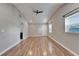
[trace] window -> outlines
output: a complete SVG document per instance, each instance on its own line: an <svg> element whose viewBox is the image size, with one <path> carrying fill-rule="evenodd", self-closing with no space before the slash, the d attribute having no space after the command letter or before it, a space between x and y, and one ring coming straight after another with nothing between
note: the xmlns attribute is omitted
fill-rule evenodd
<svg viewBox="0 0 79 59"><path fill-rule="evenodd" d="M49 33L52 33L52 24L49 24Z"/></svg>
<svg viewBox="0 0 79 59"><path fill-rule="evenodd" d="M65 17L65 32L68 32L79 33L79 12L75 13L67 17Z"/></svg>

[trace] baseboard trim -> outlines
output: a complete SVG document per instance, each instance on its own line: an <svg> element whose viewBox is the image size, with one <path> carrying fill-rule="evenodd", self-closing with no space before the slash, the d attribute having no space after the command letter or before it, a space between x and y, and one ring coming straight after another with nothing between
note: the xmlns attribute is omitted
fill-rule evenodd
<svg viewBox="0 0 79 59"><path fill-rule="evenodd" d="M45 36L28 36L31 37L47 37L47 35Z"/></svg>
<svg viewBox="0 0 79 59"><path fill-rule="evenodd" d="M52 37L48 35L48 37L54 41L65 49L71 53L75 56L78 56L78 54L77 54L63 45ZM0 55L2 55L9 50L14 47L22 41L25 40L24 38L23 40L21 40L12 45L0 53ZM38 36L33 36L36 37ZM27 38L29 38L28 36Z"/></svg>
<svg viewBox="0 0 79 59"><path fill-rule="evenodd" d="M48 37L54 41L62 47L68 51L75 56L78 56L78 54L77 54L63 45L52 37L48 35Z"/></svg>
<svg viewBox="0 0 79 59"><path fill-rule="evenodd" d="M0 53L0 55L4 54L6 52L18 44L23 40L21 40L17 42L6 49Z"/></svg>
<svg viewBox="0 0 79 59"><path fill-rule="evenodd" d="M7 51L11 49L20 43L21 41L26 40L24 39L22 40L20 40L6 49L0 53L0 56L7 52ZM29 38L29 35L28 37L25 39Z"/></svg>

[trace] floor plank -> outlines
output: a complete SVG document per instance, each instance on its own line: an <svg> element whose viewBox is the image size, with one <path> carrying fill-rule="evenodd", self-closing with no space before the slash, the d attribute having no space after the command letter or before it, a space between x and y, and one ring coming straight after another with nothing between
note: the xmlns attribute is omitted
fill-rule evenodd
<svg viewBox="0 0 79 59"><path fill-rule="evenodd" d="M3 54L3 56L62 56L65 54L61 51L59 50L61 49L57 48L57 46L47 37L31 37L27 39L26 39L21 42L15 47Z"/></svg>

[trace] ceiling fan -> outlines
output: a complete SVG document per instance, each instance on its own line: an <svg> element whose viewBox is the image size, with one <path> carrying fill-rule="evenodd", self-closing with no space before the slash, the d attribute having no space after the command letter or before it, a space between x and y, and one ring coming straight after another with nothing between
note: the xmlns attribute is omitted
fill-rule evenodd
<svg viewBox="0 0 79 59"><path fill-rule="evenodd" d="M40 13L43 13L43 11L37 10L33 10L34 13L36 13L36 15Z"/></svg>

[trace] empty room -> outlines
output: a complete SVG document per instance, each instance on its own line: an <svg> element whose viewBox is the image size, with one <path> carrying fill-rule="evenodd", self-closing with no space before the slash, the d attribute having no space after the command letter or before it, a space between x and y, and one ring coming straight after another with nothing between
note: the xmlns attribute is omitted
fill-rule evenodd
<svg viewBox="0 0 79 59"><path fill-rule="evenodd" d="M78 56L79 54L79 3L0 3L0 56Z"/></svg>

